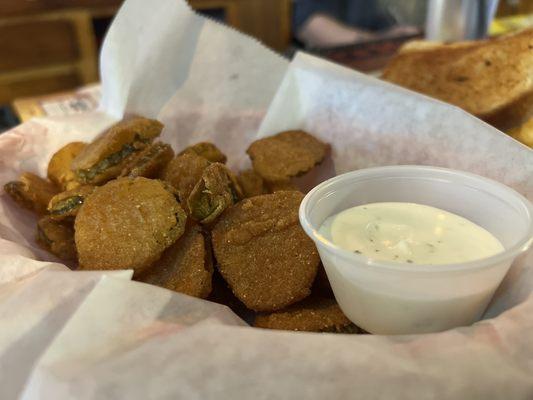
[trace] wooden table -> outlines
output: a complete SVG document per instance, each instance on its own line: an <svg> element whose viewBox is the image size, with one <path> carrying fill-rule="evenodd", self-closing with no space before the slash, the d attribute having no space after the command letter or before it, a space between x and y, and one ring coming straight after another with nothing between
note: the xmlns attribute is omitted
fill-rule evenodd
<svg viewBox="0 0 533 400"><path fill-rule="evenodd" d="M9 103L18 98L31 96L35 96L72 89L98 80L97 60L101 34L95 35L95 21L109 21L119 8L123 0L0 0L0 47L7 56L0 57L0 105ZM285 50L290 41L290 10L291 0L188 0L193 8L202 11L215 10L220 12L228 24L259 39L268 46L279 51Z"/></svg>
<svg viewBox="0 0 533 400"><path fill-rule="evenodd" d="M290 41L291 9L291 0L188 0L192 7L198 10L217 9L223 9L227 16L227 23L236 28L257 38L270 47L279 51L285 50ZM0 14L1 18L26 16L31 14L44 13L55 11L65 11L82 10L87 12L94 18L113 16L123 0L0 0ZM146 0L148 4L151 0Z"/></svg>

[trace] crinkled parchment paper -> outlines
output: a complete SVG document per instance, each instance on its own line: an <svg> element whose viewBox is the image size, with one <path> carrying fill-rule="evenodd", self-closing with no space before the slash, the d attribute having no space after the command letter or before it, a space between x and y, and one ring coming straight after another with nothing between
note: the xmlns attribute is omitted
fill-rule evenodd
<svg viewBox="0 0 533 400"><path fill-rule="evenodd" d="M487 313L487 319L474 325L437 334L409 336L334 335L268 331L249 328L226 307L132 281L130 271L98 272L73 272L34 245L34 216L16 207L3 191L0 195L0 398L53 399L148 399L163 398L205 399L350 398L373 399L533 399L533 257L531 252L516 262ZM531 199L533 195L533 152L461 110L303 54L298 55L290 64L251 39L198 16L179 0L126 0L106 39L101 61L103 96L101 111L66 118L34 119L0 136L0 180L2 184L26 170L44 174L49 157L61 145L74 140L89 140L125 114L136 113L161 119L166 125L162 138L178 148L199 140L213 140L226 152L235 167L246 164L245 149L254 138L286 129L305 128L332 144L332 160L300 183L306 187L334 174L365 166L418 163L468 170L504 182Z"/></svg>

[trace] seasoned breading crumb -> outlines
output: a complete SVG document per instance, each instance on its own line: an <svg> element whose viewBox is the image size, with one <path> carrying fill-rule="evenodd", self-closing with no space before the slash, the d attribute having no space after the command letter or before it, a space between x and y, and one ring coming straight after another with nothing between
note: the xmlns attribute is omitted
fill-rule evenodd
<svg viewBox="0 0 533 400"><path fill-rule="evenodd" d="M244 200L226 211L215 226L212 233L213 247L220 271L234 293L248 308L258 311L272 311L280 309L301 300L310 294L310 288L317 272L319 257L313 242L305 234L298 221L298 207L304 195L299 192L276 192L278 193L259 196Z"/></svg>
<svg viewBox="0 0 533 400"><path fill-rule="evenodd" d="M147 268L160 257L163 251L177 240L184 233L186 217L184 211L171 193L167 191L161 181L140 177L138 178L120 178L96 189L81 207L75 221L75 238L81 269L133 269L137 275Z"/></svg>
<svg viewBox="0 0 533 400"><path fill-rule="evenodd" d="M137 278L140 281L145 282L196 297L205 298L211 293L213 268L211 246L206 241L199 225L191 225L180 239L166 250L158 261L145 272Z"/></svg>
<svg viewBox="0 0 533 400"><path fill-rule="evenodd" d="M168 163L168 164L161 174L161 179L167 182L177 190L181 204L184 206L186 212L189 211L186 205L189 197L194 187L201 177L203 172L210 164L209 160L194 154L186 153L176 157Z"/></svg>
<svg viewBox="0 0 533 400"><path fill-rule="evenodd" d="M87 143L81 142L71 142L64 146L55 153L53 155L48 165L47 172L48 179L54 183L60 188L64 190L71 188L76 181L74 172L71 169L72 162L81 152L87 145Z"/></svg>
<svg viewBox="0 0 533 400"><path fill-rule="evenodd" d="M247 198L257 196L266 193L266 189L264 185L264 180L254 170L251 169L240 172L237 178L243 192L243 196Z"/></svg>
<svg viewBox="0 0 533 400"><path fill-rule="evenodd" d="M227 159L226 155L221 152L213 143L207 142L200 142L188 147L182 151L179 155L190 153L198 155L210 161L211 162L226 163Z"/></svg>
<svg viewBox="0 0 533 400"><path fill-rule="evenodd" d="M283 310L269 314L258 315L253 323L255 327L271 329L301 331L324 332L349 333L357 333L361 332L359 328L352 323L344 314L334 299L322 298L310 298L289 307Z"/></svg>
<svg viewBox="0 0 533 400"><path fill-rule="evenodd" d="M251 159L255 171L266 180L271 182L286 181L292 177L300 175L308 171L324 159L328 146L311 135L303 131L286 131L273 136L258 140L252 143L248 149L247 152Z"/></svg>

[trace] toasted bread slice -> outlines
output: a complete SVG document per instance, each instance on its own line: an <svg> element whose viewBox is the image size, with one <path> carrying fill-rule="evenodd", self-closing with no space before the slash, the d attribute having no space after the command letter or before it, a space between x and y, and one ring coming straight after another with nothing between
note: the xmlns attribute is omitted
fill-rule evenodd
<svg viewBox="0 0 533 400"><path fill-rule="evenodd" d="M533 148L533 117L521 126L510 130L508 134L517 140L530 147Z"/></svg>
<svg viewBox="0 0 533 400"><path fill-rule="evenodd" d="M507 129L521 124L533 115L533 27L516 33L487 40L446 44L431 42L412 42L404 46L386 68L383 75L384 79L402 86L456 105L501 129Z"/></svg>

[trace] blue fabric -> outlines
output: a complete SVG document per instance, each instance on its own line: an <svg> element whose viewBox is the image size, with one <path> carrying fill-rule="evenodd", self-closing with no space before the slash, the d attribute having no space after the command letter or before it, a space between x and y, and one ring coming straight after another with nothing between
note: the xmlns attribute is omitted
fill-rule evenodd
<svg viewBox="0 0 533 400"><path fill-rule="evenodd" d="M294 30L297 31L313 14L318 13L326 14L343 22L348 25L355 27L374 31L388 28L395 24L394 18L374 0L295 0L294 5L293 18Z"/></svg>

